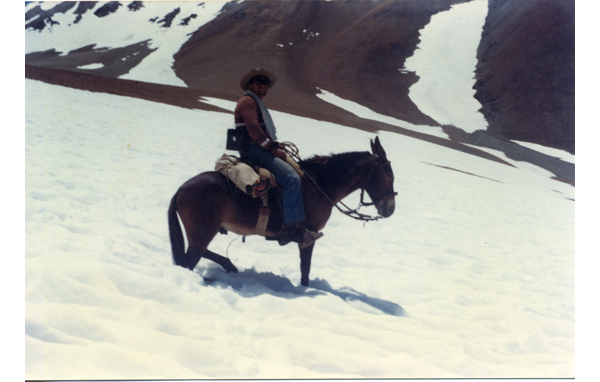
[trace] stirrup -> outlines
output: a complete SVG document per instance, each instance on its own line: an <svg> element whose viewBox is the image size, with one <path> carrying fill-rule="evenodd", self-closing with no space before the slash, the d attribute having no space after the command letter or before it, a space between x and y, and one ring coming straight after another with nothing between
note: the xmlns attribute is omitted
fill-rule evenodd
<svg viewBox="0 0 600 382"><path fill-rule="evenodd" d="M315 241L324 235L323 233L310 231L302 226L297 226L295 227L285 227L283 231L283 236L278 237L278 241L281 246L286 245L293 241L294 242L298 243L300 248L303 249L315 243Z"/></svg>
<svg viewBox="0 0 600 382"><path fill-rule="evenodd" d="M324 236L325 235L321 232L317 232L309 231L308 229L304 229L303 235L303 239L302 243L298 243L301 250L315 243L316 240Z"/></svg>

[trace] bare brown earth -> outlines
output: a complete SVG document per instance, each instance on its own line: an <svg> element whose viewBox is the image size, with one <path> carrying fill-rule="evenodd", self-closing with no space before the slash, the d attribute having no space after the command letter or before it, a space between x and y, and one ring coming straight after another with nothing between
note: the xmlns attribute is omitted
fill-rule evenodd
<svg viewBox="0 0 600 382"><path fill-rule="evenodd" d="M193 33L175 56L174 71L187 84L187 88L118 79L152 52L146 40L113 50L92 46L82 47L63 56L51 49L26 55L26 77L69 87L134 97L186 107L213 110L219 109L197 101L200 96L214 97L235 101L240 95L239 78L252 67L265 67L279 75L277 85L271 90L267 102L271 109L369 131L387 130L417 138L506 164L505 160L470 145L492 148L504 152L509 158L533 163L552 172L560 180L574 184L575 174L574 165L525 148L509 141L503 131L503 114L533 121L539 110L515 105L528 103L527 93L507 94L520 84L513 81L511 87L499 88L487 85L488 81L494 85L495 72L504 67L505 57L485 55L496 46L507 30L501 26L512 23L512 13L504 13L505 21L493 23L497 10L491 8L480 50L479 75L487 79L478 81L478 95L484 106L483 110L490 123L490 130L468 134L456 126L441 126L452 140L439 138L390 125L360 118L317 97L318 89L323 89L367 107L377 112L416 124L438 125L431 118L421 113L408 96L408 88L419 79L414 73L399 70L419 43L419 30L427 24L433 14L449 9L452 4L464 1L429 0L293 1L258 1L230 2L216 18ZM102 16L92 15L88 8L80 4L77 9L83 17L110 17L109 10L119 5L112 1ZM104 67L97 69L82 69L77 67L102 61ZM538 8L550 0L530 0L528 7ZM562 83L549 75L545 80L559 88ZM541 142L542 133L524 141ZM548 93L545 89L536 96L542 101ZM52 14L47 12L42 14L47 22L51 22ZM512 37L511 44L519 45L522 39ZM519 129L528 132L528 125L521 123ZM514 8L522 3L508 1ZM33 13L46 12L34 7ZM69 7L65 5L56 9L63 11ZM499 101L504 102L502 109L497 106ZM158 17L166 20L168 15Z"/></svg>
<svg viewBox="0 0 600 382"><path fill-rule="evenodd" d="M127 80L59 69L53 69L29 65L25 65L25 78L42 81L46 83L95 92L138 98L150 101L163 103L186 108L225 112L229 111L199 101L201 94L198 90L132 80Z"/></svg>
<svg viewBox="0 0 600 382"><path fill-rule="evenodd" d="M67 55L61 55L53 49L47 51L30 53L26 55L26 63L37 66L58 69L63 69L77 72L86 73L115 78L128 73L128 72L156 49L149 48L147 40L123 47L110 49L102 47L97 48L95 45L88 45L69 52ZM82 66L99 63L103 65L96 69L81 69Z"/></svg>

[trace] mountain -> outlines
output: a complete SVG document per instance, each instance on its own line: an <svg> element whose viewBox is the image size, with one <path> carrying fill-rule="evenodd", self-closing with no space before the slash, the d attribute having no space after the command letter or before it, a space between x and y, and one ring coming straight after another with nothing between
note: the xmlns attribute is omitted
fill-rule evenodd
<svg viewBox="0 0 600 382"><path fill-rule="evenodd" d="M483 105L482 111L489 124L488 130L511 139L534 142L575 153L575 0L526 1L512 0L490 0L488 16L484 28L478 54L476 97Z"/></svg>
<svg viewBox="0 0 600 382"><path fill-rule="evenodd" d="M251 67L266 67L278 74L277 97L269 99L269 106L276 110L371 131L389 130L490 157L486 150L474 150L472 146L499 150L512 159L527 161L553 172L558 179L574 183L574 165L537 153L509 140L514 139L574 152L574 1L491 1L479 48L475 88L489 127L469 134L461 126L441 125L450 139L442 139L388 124L360 118L316 96L322 89L381 114L417 125L440 126L431 116L425 115L409 97L409 88L420 79L416 73L403 69L407 58L413 55L420 41L420 31L437 14L465 1L427 0L305 1L185 2L64 2L55 4L33 3L26 6L26 75L88 89L102 82L102 88L148 99L148 91L157 102L165 95L164 102L192 104L201 95L234 101L239 95L238 79ZM144 84L141 73L151 68L162 73L161 85L175 85L182 89ZM128 78L136 81L118 85Z"/></svg>

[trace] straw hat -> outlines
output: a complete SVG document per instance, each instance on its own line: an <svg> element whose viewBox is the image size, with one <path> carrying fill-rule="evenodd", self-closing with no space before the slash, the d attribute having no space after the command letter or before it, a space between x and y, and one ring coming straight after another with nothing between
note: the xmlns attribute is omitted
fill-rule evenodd
<svg viewBox="0 0 600 382"><path fill-rule="evenodd" d="M265 76L270 80L270 84L269 88L273 87L276 81L277 81L277 77L273 73L261 68L255 68L250 71L243 76L240 80L240 86L245 92L248 88L248 84L254 77L259 76Z"/></svg>

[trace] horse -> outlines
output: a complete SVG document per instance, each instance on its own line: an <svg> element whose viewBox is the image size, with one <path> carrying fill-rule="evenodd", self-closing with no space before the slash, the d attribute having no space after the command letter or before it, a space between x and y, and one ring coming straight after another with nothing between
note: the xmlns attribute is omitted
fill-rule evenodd
<svg viewBox="0 0 600 382"><path fill-rule="evenodd" d="M267 239L275 240L284 220L279 204L280 200L275 189L270 190L268 197L268 205L271 212L266 230L258 234L256 224L263 204L260 198L255 198L239 190L222 173L210 171L201 173L184 183L172 197L168 211L168 222L173 261L176 265L193 270L203 257L221 265L227 273L238 271L230 259L208 250L208 245L219 232L225 234L229 231L244 236L260 234ZM374 220L391 216L395 208L394 176L391 165L378 137L371 141L371 152L350 152L325 156L315 156L298 162L305 173L301 178L305 215L304 228L314 232L319 232L324 228L332 212L334 206L351 217L364 220ZM341 200L361 188L361 204L365 191L373 202L365 205L374 205L379 216L372 218L354 211L344 211L338 205ZM308 287L312 255L315 243L304 248L299 245L300 255L301 285ZM188 248L186 252L181 228L177 215L183 224L188 242Z"/></svg>

